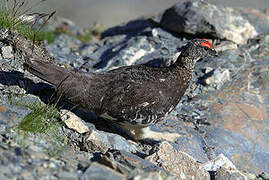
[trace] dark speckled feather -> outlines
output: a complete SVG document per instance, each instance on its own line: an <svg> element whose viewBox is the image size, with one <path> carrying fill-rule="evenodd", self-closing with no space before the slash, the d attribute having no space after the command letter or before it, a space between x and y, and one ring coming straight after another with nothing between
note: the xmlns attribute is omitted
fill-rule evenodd
<svg viewBox="0 0 269 180"><path fill-rule="evenodd" d="M122 67L106 72L98 74L91 73L77 72L36 60L31 61L27 61L24 65L28 71L44 80L49 82L56 86L58 92L63 98L85 110L93 112L102 117L124 124L126 123L141 126L148 126L159 121L163 117L174 109L184 94L189 84L196 61L208 55L215 55L217 52L204 44L208 44L207 40L196 39L189 42L183 49L180 55L175 63L169 67L157 68L159 67L150 67L142 65L138 65Z"/></svg>

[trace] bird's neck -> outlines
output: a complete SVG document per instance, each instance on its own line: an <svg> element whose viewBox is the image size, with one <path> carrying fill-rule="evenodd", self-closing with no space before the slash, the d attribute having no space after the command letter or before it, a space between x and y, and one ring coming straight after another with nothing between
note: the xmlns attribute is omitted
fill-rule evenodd
<svg viewBox="0 0 269 180"><path fill-rule="evenodd" d="M179 56L174 64L172 65L175 70L178 70L183 71L181 70L185 69L183 70L191 73L193 72L195 67L195 63L197 59L194 57L189 57L191 56L185 57Z"/></svg>

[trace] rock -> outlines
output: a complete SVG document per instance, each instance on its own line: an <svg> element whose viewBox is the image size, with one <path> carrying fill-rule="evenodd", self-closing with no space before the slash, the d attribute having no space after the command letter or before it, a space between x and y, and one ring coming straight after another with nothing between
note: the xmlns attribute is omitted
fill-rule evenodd
<svg viewBox="0 0 269 180"><path fill-rule="evenodd" d="M57 177L61 179L76 180L78 179L77 174L73 172L69 172L62 170L57 174Z"/></svg>
<svg viewBox="0 0 269 180"><path fill-rule="evenodd" d="M269 174L265 172L263 172L256 177L261 178L263 179L261 180L268 180L269 178Z"/></svg>
<svg viewBox="0 0 269 180"><path fill-rule="evenodd" d="M268 141L264 141L264 139L268 139L268 111L267 113L268 106L265 102L269 99L267 94L269 85L268 82L268 63L260 63L256 62L255 68L249 68L238 74L231 84L227 85L222 91L209 98L206 103L210 102L208 106L209 113L207 117L210 122L212 123L210 127L199 127L204 133L205 140L210 147L214 147L214 151L218 154L222 153L233 162L234 165L239 168L251 173L258 173L269 169L268 148ZM222 98L223 104L217 101ZM253 123L254 120L257 123Z"/></svg>
<svg viewBox="0 0 269 180"><path fill-rule="evenodd" d="M230 81L230 73L228 69L224 69L218 68L217 69L213 71L213 73L210 72L212 71L208 72L212 74L212 75L208 77L204 80L207 86L208 85L212 85L218 89L227 81Z"/></svg>
<svg viewBox="0 0 269 180"><path fill-rule="evenodd" d="M215 174L214 179L217 180L244 180L255 179L255 175L249 174L245 174L236 169L232 169L220 168L220 170L219 168Z"/></svg>
<svg viewBox="0 0 269 180"><path fill-rule="evenodd" d="M84 137L83 146L84 148L88 150L96 151L100 151L103 153L104 153L110 149L124 150L128 152L135 152L137 151L136 147L132 144L131 144L124 138L119 135L96 130L92 130Z"/></svg>
<svg viewBox="0 0 269 180"><path fill-rule="evenodd" d="M245 49L249 52L252 58L254 58L259 61L265 61L265 63L268 59L267 58L269 55L269 32L262 34L252 39L250 39L248 43L244 48Z"/></svg>
<svg viewBox="0 0 269 180"><path fill-rule="evenodd" d="M92 67L99 71L103 71L123 66L135 64L147 64L150 66L165 66L169 65L176 53L178 53L178 49L183 45L183 41L180 39L173 36L168 32L160 28L153 28L149 27L145 29L135 29L131 32L127 32L126 31L127 35L121 35L107 36L99 42L99 48L97 48L91 56L94 60L99 59L99 61ZM147 24L144 20L143 23ZM92 66L88 67L91 68Z"/></svg>
<svg viewBox="0 0 269 180"><path fill-rule="evenodd" d="M10 59L14 57L13 52L13 50L11 46L5 46L1 48L2 53L2 57L6 59Z"/></svg>
<svg viewBox="0 0 269 180"><path fill-rule="evenodd" d="M269 24L268 13L266 13L266 9L262 10L261 9L247 8L234 8L239 11L235 11L235 13L240 15L247 19L255 28L259 35L260 34L265 33L269 31ZM268 7L267 10L268 12Z"/></svg>
<svg viewBox="0 0 269 180"><path fill-rule="evenodd" d="M1 116L3 117L2 121L8 124L8 126L12 126L18 124L19 121L23 119L26 115L32 112L29 108L21 106L13 105L8 105L6 104L2 106L7 110L2 113L0 113L0 118Z"/></svg>
<svg viewBox="0 0 269 180"><path fill-rule="evenodd" d="M222 154L219 155L214 159L208 162L203 164L203 165L205 169L205 170L210 171L216 171L220 168L232 169L236 169L236 168L232 162L226 157Z"/></svg>
<svg viewBox="0 0 269 180"><path fill-rule="evenodd" d="M193 122L197 121L193 118L200 116L193 112L197 110L197 107L194 107L188 103L184 104L179 104L171 114L164 118L163 122L158 123L152 127L153 130L160 131L165 131L176 132L181 135L176 142L172 144L174 149L178 151L184 152L191 156L197 161L204 163L208 161L209 161L207 154L205 153L206 145L204 141L202 140L204 139L203 135L196 130L195 127L192 122Z"/></svg>
<svg viewBox="0 0 269 180"><path fill-rule="evenodd" d="M238 48L237 44L231 41L222 41L221 43L215 46L215 50L219 53L227 50L236 50Z"/></svg>
<svg viewBox="0 0 269 180"><path fill-rule="evenodd" d="M62 119L67 126L67 127L76 131L81 134L88 132L89 130L88 126L86 126L86 124L77 116L73 113L67 110L62 110L60 111L61 117Z"/></svg>
<svg viewBox="0 0 269 180"><path fill-rule="evenodd" d="M211 67L206 67L205 70L205 74L207 74L213 72L214 69Z"/></svg>
<svg viewBox="0 0 269 180"><path fill-rule="evenodd" d="M148 172L158 172L161 176L165 177L168 175L167 172L162 169L156 165L136 155L129 152L116 150L108 150L106 154L102 156L99 162L106 165L127 175L128 173L129 177L131 177L141 173Z"/></svg>
<svg viewBox="0 0 269 180"><path fill-rule="evenodd" d="M146 158L155 164L157 164L166 170L175 175L177 179L210 179L210 176L208 172L190 156L187 154L183 152L175 150L172 145L171 145L167 142L162 142L159 147L158 151L152 155Z"/></svg>
<svg viewBox="0 0 269 180"><path fill-rule="evenodd" d="M57 62L58 64L69 65L76 68L80 67L84 62L82 57L77 53L76 52L79 48L81 46L81 42L78 40L74 38L64 34L61 34L55 38L54 43L47 46L47 48L54 57L57 58Z"/></svg>
<svg viewBox="0 0 269 180"><path fill-rule="evenodd" d="M251 38L257 35L255 28L250 24L248 20L241 16L235 13L236 9L231 8L219 7L208 3L204 1L195 1L185 0L177 3L169 9L165 10L162 14L157 16L152 19L159 24L164 28L170 31L182 34L183 33L187 33L193 35L201 35L201 34L214 36L216 38L221 39L225 39L230 40L238 44L245 44L249 38Z"/></svg>
<svg viewBox="0 0 269 180"><path fill-rule="evenodd" d="M85 179L96 180L103 180L107 179L114 180L122 180L126 178L121 174L107 167L102 165L95 162L93 163L92 163L88 169L84 172L83 176Z"/></svg>
<svg viewBox="0 0 269 180"><path fill-rule="evenodd" d="M97 151L102 151L100 152L105 153L110 147L111 149L111 144L110 144L108 139L105 133L101 133L98 131L90 131L89 135L88 135L83 143L83 147L88 150Z"/></svg>
<svg viewBox="0 0 269 180"><path fill-rule="evenodd" d="M137 19L129 21L130 22L124 23L123 24L113 27L112 27L106 30L102 33L102 37L100 38L105 39L106 37L110 37L112 36L126 34L130 36L135 36L137 33L142 32L150 27L151 28L156 27L156 25L155 25L146 18L142 18L144 17Z"/></svg>
<svg viewBox="0 0 269 180"><path fill-rule="evenodd" d="M140 174L135 176L134 178L133 176L133 180L172 180L176 177L170 176L172 175L167 175L163 176L156 172L150 172L148 173Z"/></svg>

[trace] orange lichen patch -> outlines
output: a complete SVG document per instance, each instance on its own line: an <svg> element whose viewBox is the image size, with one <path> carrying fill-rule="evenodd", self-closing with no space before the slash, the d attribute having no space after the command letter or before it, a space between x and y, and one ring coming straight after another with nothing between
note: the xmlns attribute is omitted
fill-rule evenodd
<svg viewBox="0 0 269 180"><path fill-rule="evenodd" d="M226 106L225 106L221 113L222 121L223 119L223 124L224 128L230 131L234 131L238 133L242 134L242 130L244 127L244 122L246 118L245 114L240 110L236 104L230 103Z"/></svg>
<svg viewBox="0 0 269 180"><path fill-rule="evenodd" d="M260 133L260 128L264 128L264 121L262 121L267 119L267 116L266 107L262 104L255 106L247 104L229 103L227 103L225 107L223 107L219 114L220 114L222 118L223 126L226 130L234 132L241 134L247 138L251 141L256 140L254 139L259 139ZM217 121L217 119L214 120Z"/></svg>
<svg viewBox="0 0 269 180"><path fill-rule="evenodd" d="M2 106L0 106L0 113L2 113L6 111L6 110L7 109Z"/></svg>
<svg viewBox="0 0 269 180"><path fill-rule="evenodd" d="M241 91L237 88L239 87L230 86L230 87L225 89L221 91L217 94L215 95L217 96L211 96L211 99L215 99L219 98L224 99L228 101L236 102L240 101L240 100L239 96Z"/></svg>
<svg viewBox="0 0 269 180"><path fill-rule="evenodd" d="M266 107L261 104L256 107L252 106L253 105L243 104L237 104L237 106L248 118L258 120L266 120L267 118L267 116Z"/></svg>
<svg viewBox="0 0 269 180"><path fill-rule="evenodd" d="M236 124L238 125L242 123L245 124L247 120L266 120L267 116L266 107L259 105L259 107L255 107L247 104L240 104L232 103L228 103L222 111L222 113L221 114L225 124L226 121L227 123L225 127L229 130L236 130L235 128ZM241 125L240 127L242 128L243 126Z"/></svg>
<svg viewBox="0 0 269 180"><path fill-rule="evenodd" d="M234 162L240 163L242 165L240 166L244 166L248 169L253 169L257 167L255 164L251 163L253 161L251 160L253 157L252 152L248 152L244 153L236 154L232 155L231 160Z"/></svg>

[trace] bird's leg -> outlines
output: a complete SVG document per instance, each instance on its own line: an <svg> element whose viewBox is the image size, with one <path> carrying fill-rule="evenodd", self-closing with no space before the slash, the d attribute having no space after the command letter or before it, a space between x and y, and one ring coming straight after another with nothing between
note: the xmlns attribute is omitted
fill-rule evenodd
<svg viewBox="0 0 269 180"><path fill-rule="evenodd" d="M153 131L148 127L134 126L130 125L126 126L127 125L121 125L121 126L133 139L138 140L155 140L159 141L163 140L173 142L177 140L180 136L180 134L176 133L163 132L159 132Z"/></svg>

